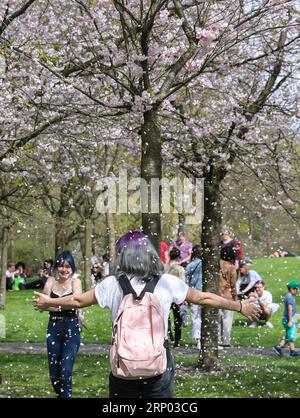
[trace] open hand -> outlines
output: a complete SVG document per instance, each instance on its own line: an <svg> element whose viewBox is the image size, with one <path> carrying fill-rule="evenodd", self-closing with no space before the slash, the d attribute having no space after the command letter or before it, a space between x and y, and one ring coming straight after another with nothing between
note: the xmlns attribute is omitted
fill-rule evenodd
<svg viewBox="0 0 300 418"><path fill-rule="evenodd" d="M32 302L34 309L37 310L41 311L48 310L48 309L50 306L50 302L51 298L48 296L42 293L36 292L34 292L35 296Z"/></svg>
<svg viewBox="0 0 300 418"><path fill-rule="evenodd" d="M253 321L257 321L259 318L262 312L262 310L260 306L255 299L247 299L249 300L244 300L240 303L242 303L242 308L241 312L244 316Z"/></svg>

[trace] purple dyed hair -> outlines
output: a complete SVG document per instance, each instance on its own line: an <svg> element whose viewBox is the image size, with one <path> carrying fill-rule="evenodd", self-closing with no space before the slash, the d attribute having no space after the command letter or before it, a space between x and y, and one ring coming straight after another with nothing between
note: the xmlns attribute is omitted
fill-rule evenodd
<svg viewBox="0 0 300 418"><path fill-rule="evenodd" d="M122 250L129 242L134 246L136 246L136 247L140 245L143 239L147 239L147 236L141 231L131 231L125 234L117 240L116 245L117 252L120 254Z"/></svg>
<svg viewBox="0 0 300 418"><path fill-rule="evenodd" d="M118 280L121 280L124 275L128 277L133 276L142 281L149 281L154 277L160 277L163 273L163 267L160 258L148 237L142 231L131 231L124 235L117 241L116 246L119 256L119 260L116 272L116 276Z"/></svg>

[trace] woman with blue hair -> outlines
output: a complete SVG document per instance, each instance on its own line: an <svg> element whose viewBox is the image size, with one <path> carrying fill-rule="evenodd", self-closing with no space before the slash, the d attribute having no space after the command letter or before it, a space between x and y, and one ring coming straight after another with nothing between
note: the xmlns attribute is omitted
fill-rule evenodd
<svg viewBox="0 0 300 418"><path fill-rule="evenodd" d="M129 282L136 295L141 295L145 287L151 286L151 282L155 283L153 294L158 300L163 314L164 336L167 341L168 320L171 303L181 304L185 301L214 308L228 309L240 312L248 318L257 318L261 309L250 301L230 301L212 293L202 292L196 289L189 288L185 282L176 277L169 274L164 274L163 267L158 254L148 238L141 231L132 231L120 238L116 245L119 256L118 264L115 276L109 276L88 292L78 295L68 296L64 298L52 299L46 295L35 292L37 298L32 302L36 310L45 310L51 307L66 309L76 309L98 304L103 308L109 308L114 322L116 318L123 298L124 282ZM165 345L167 361L165 371L155 377L126 380L110 373L109 380L109 397L154 398L170 398L173 394L174 372L172 357L167 344Z"/></svg>
<svg viewBox="0 0 300 418"><path fill-rule="evenodd" d="M55 392L58 398L70 398L72 395L72 374L73 366L80 344L80 329L78 321L78 313L75 306L63 310L58 306L54 306L51 302L48 307L49 313L49 321L47 331L47 347L50 379ZM72 278L76 270L74 259L70 252L64 250L56 259L54 265L54 275L48 278L43 291L44 295L52 301L61 300L66 300L70 297L78 296L82 294L81 281L77 278Z"/></svg>

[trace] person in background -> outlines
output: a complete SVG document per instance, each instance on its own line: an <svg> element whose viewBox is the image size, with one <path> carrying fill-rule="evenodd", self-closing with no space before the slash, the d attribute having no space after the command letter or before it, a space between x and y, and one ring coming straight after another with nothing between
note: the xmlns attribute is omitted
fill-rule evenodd
<svg viewBox="0 0 300 418"><path fill-rule="evenodd" d="M239 271L240 273L240 277L237 281L236 286L237 293L239 299L243 299L247 297L254 289L256 283L262 280L261 276L254 270L250 269L246 262L242 261L240 263L240 267Z"/></svg>
<svg viewBox="0 0 300 418"><path fill-rule="evenodd" d="M41 280L41 287L45 287L44 286L48 278L49 277L53 275L53 260L51 259L47 259L49 260L45 260L43 264L43 268L39 271L39 276Z"/></svg>
<svg viewBox="0 0 300 418"><path fill-rule="evenodd" d="M22 278L26 278L26 266L24 262L20 261L16 263L15 268L18 272L18 277Z"/></svg>
<svg viewBox="0 0 300 418"><path fill-rule="evenodd" d="M202 291L202 250L200 245L195 245L192 250L191 257L191 262L187 265L186 270L186 282L189 287ZM201 347L201 306L199 305L191 304L192 320L192 326L190 336L192 339L196 340L198 349L202 348Z"/></svg>
<svg viewBox="0 0 300 418"><path fill-rule="evenodd" d="M26 266L25 272L23 273L25 273L25 277L27 278L31 278L32 276L32 270L31 268Z"/></svg>
<svg viewBox="0 0 300 418"><path fill-rule="evenodd" d="M238 250L238 254L239 260L243 260L244 256L243 257L243 252L242 245L240 240L235 241L237 242Z"/></svg>
<svg viewBox="0 0 300 418"><path fill-rule="evenodd" d="M26 274L26 267L25 263L21 262L17 262L15 266L15 275L13 284L12 288L15 290L20 290L22 289L24 284L25 284Z"/></svg>
<svg viewBox="0 0 300 418"><path fill-rule="evenodd" d="M8 263L6 273L6 290L12 290L16 272L15 265L14 263Z"/></svg>
<svg viewBox="0 0 300 418"><path fill-rule="evenodd" d="M102 277L105 278L109 276L110 274L110 258L109 254L105 253L102 257L103 262L102 263Z"/></svg>
<svg viewBox="0 0 300 418"><path fill-rule="evenodd" d="M272 258L289 257L296 257L296 254L292 252L283 250L284 249L278 249L278 250L274 252L274 253L269 256Z"/></svg>
<svg viewBox="0 0 300 418"><path fill-rule="evenodd" d="M163 264L166 265L169 261L169 248L167 244L163 241L161 241L160 246L160 258Z"/></svg>
<svg viewBox="0 0 300 418"><path fill-rule="evenodd" d="M249 327L254 328L258 326L258 323L261 323L270 328L273 328L273 325L270 321L272 315L279 309L279 305L273 302L273 298L271 293L266 290L265 281L261 280L256 282L255 286L249 294L249 297L252 298L257 299L262 309L262 313L261 314L257 321L252 322Z"/></svg>
<svg viewBox="0 0 300 418"><path fill-rule="evenodd" d="M172 248L169 253L169 261L164 267L165 274L166 273L178 277L182 280L185 281L185 270L180 263L180 252L181 251L176 248Z"/></svg>
<svg viewBox="0 0 300 418"><path fill-rule="evenodd" d="M21 284L21 289L34 289L39 288L43 289L47 281L50 276L53 276L53 261L52 259L48 259L43 262L43 267L39 271L38 276L39 274L39 279L35 280L31 282Z"/></svg>
<svg viewBox="0 0 300 418"><path fill-rule="evenodd" d="M91 270L91 276L90 281L91 279L91 287L95 287L97 283L101 281L103 277L102 272L102 267L100 263L98 262L94 264L93 263Z"/></svg>
<svg viewBox="0 0 300 418"><path fill-rule="evenodd" d="M178 239L170 244L170 252L173 248L177 248L180 252L179 263L182 267L186 267L189 262L190 262L192 249L192 243L187 240L186 235L183 231L178 234Z"/></svg>
<svg viewBox="0 0 300 418"><path fill-rule="evenodd" d="M72 395L72 373L75 360L80 344L80 328L78 318L78 312L74 309L61 310L60 306L56 307L49 307L49 319L47 331L47 348L50 378L55 392L58 398L70 398ZM73 279L72 277L75 273L76 269L74 259L70 252L64 251L56 258L54 266L54 277L50 276L47 280L43 292L50 300L61 299L63 300L69 296L73 297L82 293L81 283L79 279Z"/></svg>
<svg viewBox="0 0 300 418"><path fill-rule="evenodd" d="M93 248L92 252L93 254L91 258L91 265L93 265L99 263L100 263L100 261L99 257L95 255L95 251Z"/></svg>
<svg viewBox="0 0 300 418"><path fill-rule="evenodd" d="M126 276L137 295L141 294L147 282L159 279L153 293L158 298L164 315L163 320L165 332L165 339L167 339L168 319L171 303L181 304L183 302L197 304L216 309L231 309L241 313L248 318L254 320L260 313L260 309L249 300L243 301L230 301L212 293L204 292L189 288L185 282L177 277L163 274L163 266L155 249L148 238L140 231L132 231L119 238L116 247L119 255L118 268L115 276L110 276L103 280L94 288L82 294L77 294L59 298L51 298L47 295L35 292L35 298L32 303L36 310L47 310L51 307L56 308L61 307L61 310L83 308L97 304L102 308L109 308L112 314L112 321L115 321L124 295L119 282ZM109 396L115 398L171 398L173 394L174 377L175 371L171 352L166 343L167 364L165 372L153 378L147 378L131 380L125 380L117 377L110 373L109 378Z"/></svg>
<svg viewBox="0 0 300 418"><path fill-rule="evenodd" d="M273 350L277 356L282 357L284 356L282 350L286 343L289 347L290 353L290 357L300 357L300 352L295 350L295 343L297 335L297 330L295 320L297 312L296 307L296 302L295 298L300 288L300 283L296 280L292 280L287 284L288 292L285 296L284 301L284 314L282 322L285 332L285 337L281 339L279 345L274 346Z"/></svg>
<svg viewBox="0 0 300 418"><path fill-rule="evenodd" d="M183 320L181 313L181 308L180 304L172 303L171 310L173 314L174 321L174 339L173 337L170 315L168 322L168 333L172 342L174 340L174 348L178 347L181 339ZM176 248L172 248L169 253L169 263L165 265L164 269L165 273L170 275L175 276L185 282L185 272L184 268L180 264L180 251ZM185 310L185 308L182 309Z"/></svg>
<svg viewBox="0 0 300 418"><path fill-rule="evenodd" d="M239 260L240 250L239 243L235 240L231 238L229 230L227 228L223 228L222 233L222 239L220 245L220 270L219 293L223 298L234 301L237 300L236 283L240 259ZM228 310L220 310L219 315L219 348L226 348L231 346L231 334L233 318L233 312Z"/></svg>

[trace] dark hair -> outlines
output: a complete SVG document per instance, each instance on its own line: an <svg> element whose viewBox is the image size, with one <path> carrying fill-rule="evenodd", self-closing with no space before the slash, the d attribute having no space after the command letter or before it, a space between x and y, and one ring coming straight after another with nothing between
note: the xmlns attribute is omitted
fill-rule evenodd
<svg viewBox="0 0 300 418"><path fill-rule="evenodd" d="M55 270L57 270L57 268L63 266L63 265L66 260L70 266L72 270L73 275L74 274L76 270L75 262L73 257L71 253L69 251L65 251L60 254L57 257L55 261L54 266Z"/></svg>
<svg viewBox="0 0 300 418"><path fill-rule="evenodd" d="M170 259L171 260L175 260L180 257L181 252L180 251L178 248L175 247L171 249L169 253Z"/></svg>
<svg viewBox="0 0 300 418"><path fill-rule="evenodd" d="M100 263L93 263L91 269L98 268L100 267Z"/></svg>
<svg viewBox="0 0 300 418"><path fill-rule="evenodd" d="M191 260L195 259L196 258L202 258L202 249L200 245L198 244L197 244L193 246L191 256Z"/></svg>
<svg viewBox="0 0 300 418"><path fill-rule="evenodd" d="M241 268L245 266L250 265L245 261L247 260L240 260L239 263L239 267Z"/></svg>
<svg viewBox="0 0 300 418"><path fill-rule="evenodd" d="M52 259L46 259L45 261L44 259L43 266L44 270L46 267L46 263L47 263L51 265L51 269L52 268L54 263Z"/></svg>
<svg viewBox="0 0 300 418"><path fill-rule="evenodd" d="M24 262L21 261L19 262L15 265L15 267L17 270L20 265L23 269L24 271L26 267L26 266Z"/></svg>
<svg viewBox="0 0 300 418"><path fill-rule="evenodd" d="M240 261L239 265L240 273L243 276L247 276L249 273L250 269L250 265L244 261ZM247 269L246 270L246 274L242 274L244 273L240 270L243 268Z"/></svg>
<svg viewBox="0 0 300 418"><path fill-rule="evenodd" d="M116 274L118 281L123 275L130 276L135 276L138 280L149 281L153 278L161 275L164 269L159 257L155 249L147 236L139 232L134 237L131 232L118 239L118 243L122 243L117 250L120 251L118 264Z"/></svg>
<svg viewBox="0 0 300 418"><path fill-rule="evenodd" d="M102 257L103 261L109 262L110 261L110 257L109 254L105 253L105 255L104 253Z"/></svg>
<svg viewBox="0 0 300 418"><path fill-rule="evenodd" d="M258 284L262 284L265 288L266 286L266 285L264 281L262 280L260 280L256 282L255 285L256 286Z"/></svg>

